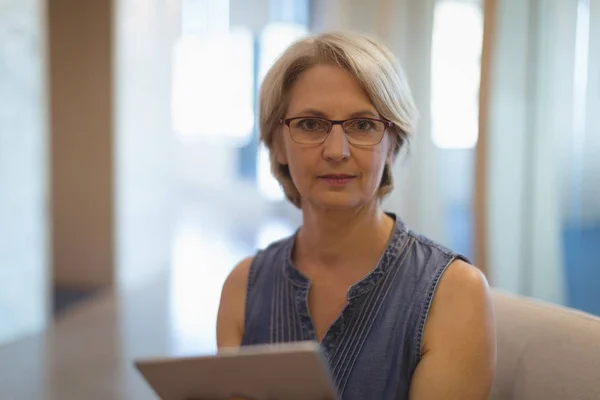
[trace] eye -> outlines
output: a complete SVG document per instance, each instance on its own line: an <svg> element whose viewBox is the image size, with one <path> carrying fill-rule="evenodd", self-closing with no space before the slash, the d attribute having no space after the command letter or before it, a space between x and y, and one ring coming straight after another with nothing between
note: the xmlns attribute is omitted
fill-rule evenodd
<svg viewBox="0 0 600 400"><path fill-rule="evenodd" d="M295 129L311 132L324 132L328 131L328 123L322 119L316 118L303 118L294 121L292 127Z"/></svg>
<svg viewBox="0 0 600 400"><path fill-rule="evenodd" d="M355 119L347 122L346 127L346 131L351 132L365 132L376 131L378 127L377 126L378 121L374 121L367 119Z"/></svg>
<svg viewBox="0 0 600 400"><path fill-rule="evenodd" d="M368 120L359 120L357 123L357 127L361 130L369 130L373 128L373 124L372 121Z"/></svg>

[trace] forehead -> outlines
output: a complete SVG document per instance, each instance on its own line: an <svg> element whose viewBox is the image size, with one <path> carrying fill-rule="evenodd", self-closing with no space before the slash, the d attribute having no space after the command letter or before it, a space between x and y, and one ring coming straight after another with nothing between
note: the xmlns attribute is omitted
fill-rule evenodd
<svg viewBox="0 0 600 400"><path fill-rule="evenodd" d="M362 88L352 74L345 70L333 65L317 65L303 72L296 80L290 90L289 97L288 114L298 113L305 109L311 109L318 110L331 118L343 118L347 115L357 112L370 111L377 115L375 108L372 104L368 95Z"/></svg>

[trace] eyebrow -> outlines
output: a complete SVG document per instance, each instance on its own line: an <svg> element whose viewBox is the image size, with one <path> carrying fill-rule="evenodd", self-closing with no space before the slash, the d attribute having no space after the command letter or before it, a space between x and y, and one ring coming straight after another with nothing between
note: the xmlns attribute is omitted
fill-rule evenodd
<svg viewBox="0 0 600 400"><path fill-rule="evenodd" d="M364 117L379 119L380 117L376 112L369 110L363 110L351 113L348 117L349 119L353 118ZM328 119L328 116L323 112L313 108L307 108L300 111L297 115L300 116L314 116L323 118Z"/></svg>
<svg viewBox="0 0 600 400"><path fill-rule="evenodd" d="M349 118L364 117L369 117L379 119L380 117L377 113L370 110L363 110L361 111L355 112L351 114L350 114Z"/></svg>

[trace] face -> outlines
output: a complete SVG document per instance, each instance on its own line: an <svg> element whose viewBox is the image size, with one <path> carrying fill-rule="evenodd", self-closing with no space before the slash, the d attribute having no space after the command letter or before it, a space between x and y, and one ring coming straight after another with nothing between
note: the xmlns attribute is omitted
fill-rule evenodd
<svg viewBox="0 0 600 400"><path fill-rule="evenodd" d="M292 179L302 198L302 206L312 205L325 208L353 208L370 204L375 201L385 165L391 158L390 134L386 133L380 143L372 146L357 146L349 143L341 125L334 125L325 141L320 144L300 144L292 140L289 127L282 124L282 132L276 135L276 151L278 162L289 166ZM335 66L319 65L309 69L300 75L291 89L289 106L285 118L304 117L309 116L326 118L332 120L342 120L359 117L382 119L368 97L350 73Z"/></svg>

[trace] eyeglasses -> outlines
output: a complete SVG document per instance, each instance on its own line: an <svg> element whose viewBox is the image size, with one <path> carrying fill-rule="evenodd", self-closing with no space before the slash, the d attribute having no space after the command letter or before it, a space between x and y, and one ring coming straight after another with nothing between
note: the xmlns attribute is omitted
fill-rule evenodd
<svg viewBox="0 0 600 400"><path fill-rule="evenodd" d="M380 143L387 129L395 125L389 121L370 118L355 118L344 120L332 120L316 117L293 117L295 118L281 119L280 123L287 125L289 128L291 137L294 142L301 144L323 144L332 130L333 125L341 125L349 143L359 146L372 146Z"/></svg>

